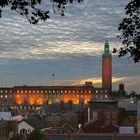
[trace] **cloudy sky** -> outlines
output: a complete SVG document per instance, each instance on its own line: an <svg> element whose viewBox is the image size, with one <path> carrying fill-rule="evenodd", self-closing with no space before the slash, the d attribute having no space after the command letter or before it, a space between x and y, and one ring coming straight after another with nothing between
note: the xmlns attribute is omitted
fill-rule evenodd
<svg viewBox="0 0 140 140"><path fill-rule="evenodd" d="M124 9L126 4L129 0L84 0L84 2L80 4L70 5L66 5L65 16L63 17L58 13L54 14L52 8L51 4L45 3L44 1L43 6L49 7L50 13L50 18L47 22L36 25L30 25L26 19L18 15L19 14L11 13L7 7L4 11L3 16L0 20L0 86L30 85L51 85L53 81L51 74L53 73L55 74L54 78L56 84L61 85L67 84L70 85L83 84L84 81L88 80L88 81L92 80L95 86L100 86L101 80L101 57L105 40L107 39L110 43L110 49L121 47L121 41L116 37L118 34L117 28L119 23L124 16ZM134 64L132 60L125 57L126 58L119 58L113 54L113 74L114 80L113 88L116 89L118 88L118 83L122 82L125 83L125 86L128 91L135 90L140 93L139 85L140 83L140 63Z"/></svg>

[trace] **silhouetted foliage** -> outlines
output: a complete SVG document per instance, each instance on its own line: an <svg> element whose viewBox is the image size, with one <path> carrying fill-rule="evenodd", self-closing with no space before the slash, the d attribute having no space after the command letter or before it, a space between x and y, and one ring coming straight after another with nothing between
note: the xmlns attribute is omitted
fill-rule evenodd
<svg viewBox="0 0 140 140"><path fill-rule="evenodd" d="M17 134L15 135L11 138L8 140L48 140L50 139L46 137L40 130L34 129L33 131L25 136L21 135L22 134Z"/></svg>
<svg viewBox="0 0 140 140"><path fill-rule="evenodd" d="M46 21L49 17L49 11L47 9L43 10L40 8L41 2L43 0L0 0L0 17L2 16L2 12L4 7L8 6L13 11L15 11L21 15L26 17L31 24L36 24L40 21ZM65 5L69 3L73 3L75 1L79 3L80 2L84 0L47 0L52 2L54 13L57 6L57 11L58 9L63 17L64 15L64 13Z"/></svg>
<svg viewBox="0 0 140 140"><path fill-rule="evenodd" d="M39 130L35 130L37 129L34 130L30 133L28 134L26 140L47 140L47 138L45 138L44 134Z"/></svg>
<svg viewBox="0 0 140 140"><path fill-rule="evenodd" d="M124 56L128 54L133 58L134 62L139 62L140 58L140 0L132 0L126 5L125 9L126 11L126 16L119 25L118 30L122 33L119 36L119 38L123 40L122 42L124 46L125 47L121 47L119 50L115 49L114 50L113 52L115 53L118 52L120 57Z"/></svg>
<svg viewBox="0 0 140 140"><path fill-rule="evenodd" d="M10 140L26 140L24 136L20 134L17 134L13 135L14 136L8 139Z"/></svg>
<svg viewBox="0 0 140 140"><path fill-rule="evenodd" d="M112 91L111 96L113 99L126 98L127 96L127 95L126 91Z"/></svg>
<svg viewBox="0 0 140 140"><path fill-rule="evenodd" d="M130 92L129 97L133 97L133 98L137 96L137 93L135 91L131 91L131 94Z"/></svg>

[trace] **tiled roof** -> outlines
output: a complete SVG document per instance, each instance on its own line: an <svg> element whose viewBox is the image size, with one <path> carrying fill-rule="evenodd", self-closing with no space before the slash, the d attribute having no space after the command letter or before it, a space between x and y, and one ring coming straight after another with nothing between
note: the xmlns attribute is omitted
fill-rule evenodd
<svg viewBox="0 0 140 140"><path fill-rule="evenodd" d="M36 129L42 129L46 127L47 127L47 125L39 119L37 118L31 118L23 120L24 121Z"/></svg>

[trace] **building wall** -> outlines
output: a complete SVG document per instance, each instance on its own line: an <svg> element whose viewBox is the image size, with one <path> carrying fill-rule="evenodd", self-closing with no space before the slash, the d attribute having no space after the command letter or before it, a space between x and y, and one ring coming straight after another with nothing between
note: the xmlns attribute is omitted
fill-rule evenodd
<svg viewBox="0 0 140 140"><path fill-rule="evenodd" d="M0 88L0 104L3 105L8 105L13 104L13 88L6 87L4 88Z"/></svg>
<svg viewBox="0 0 140 140"><path fill-rule="evenodd" d="M70 99L74 104L78 104L80 101L84 101L85 104L92 99L96 97L102 96L103 97L104 95L109 93L109 91L105 89L99 88L94 88L94 86L86 86L82 85L84 86L23 86L8 88L10 87L4 88L0 88L0 103L3 105L39 105L50 104L56 102L60 102L63 100L64 102L68 102Z"/></svg>
<svg viewBox="0 0 140 140"><path fill-rule="evenodd" d="M18 126L17 122L13 121L0 121L0 140L7 140L10 135L10 134L14 134L15 133L16 134L18 130L17 127Z"/></svg>
<svg viewBox="0 0 140 140"><path fill-rule="evenodd" d="M54 113L46 113L46 117L45 120L48 126L61 126L62 124L62 113L58 113L52 112Z"/></svg>
<svg viewBox="0 0 140 140"><path fill-rule="evenodd" d="M22 129L23 131L23 129L27 131L27 133L29 133L33 131L35 129L33 127L24 121L23 121L19 123L18 126L18 134L20 134L22 130L23 133Z"/></svg>
<svg viewBox="0 0 140 140"><path fill-rule="evenodd" d="M118 125L118 120L119 110L117 109L109 108L111 109L107 108L105 109L99 108L95 109L97 108L93 109L90 109L90 120L94 120L93 119L95 120L95 118L94 114L96 113L97 117L96 115L96 120L99 120L103 123L107 125L111 124Z"/></svg>
<svg viewBox="0 0 140 140"><path fill-rule="evenodd" d="M137 133L140 134L140 100L138 100L137 103Z"/></svg>

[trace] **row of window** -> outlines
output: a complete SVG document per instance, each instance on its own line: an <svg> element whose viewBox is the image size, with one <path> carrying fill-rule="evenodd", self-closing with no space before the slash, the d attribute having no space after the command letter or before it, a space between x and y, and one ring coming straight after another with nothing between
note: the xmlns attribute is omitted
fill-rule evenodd
<svg viewBox="0 0 140 140"><path fill-rule="evenodd" d="M3 97L8 98L8 95L0 95L0 98L5 98Z"/></svg>
<svg viewBox="0 0 140 140"><path fill-rule="evenodd" d="M81 98L90 96L92 95L65 95L57 94L55 95L49 94L46 96L51 97L62 97L66 96L77 97L81 97ZM8 95L0 95L0 98L8 98ZM19 98L21 96L18 94L17 93L16 98ZM95 95L95 98L99 98L99 97L98 95ZM105 95L104 94L105 98L107 98L107 95ZM11 97L13 96L9 95L10 98L13 98ZM104 98L102 97L100 97L100 98ZM103 96L103 95L99 95L102 96ZM34 95L33 94L33 96L34 96Z"/></svg>
<svg viewBox="0 0 140 140"><path fill-rule="evenodd" d="M73 91L69 90L64 90L66 91L60 90L44 90L46 91L40 90L17 90L17 93L90 93L93 91L89 90L71 90ZM12 93L12 90L0 90L0 93ZM100 93L98 92L103 93L107 93L107 90L96 90L95 93Z"/></svg>
<svg viewBox="0 0 140 140"><path fill-rule="evenodd" d="M48 90L50 91L44 90L46 91L40 90L42 91L36 90L38 91L32 90L34 91L28 90L30 91L26 90L25 91L23 90L17 90L17 93L92 93L92 91L90 90L79 90L81 91L77 90L71 90L73 91L69 90L64 90L66 91L60 90L61 91L57 90L58 91L54 90ZM101 91L96 90L95 93L107 93L107 90L99 90Z"/></svg>
<svg viewBox="0 0 140 140"><path fill-rule="evenodd" d="M52 94L54 95L50 94L44 97L55 97L53 98L60 97L79 97L83 98L84 97L88 97L92 95L64 95L58 94L56 95ZM16 95L16 98L23 97L22 95L20 96L21 95ZM3 96L1 94L2 97L0 98L3 98ZM7 98L7 95L4 96ZM33 96L34 98L34 95ZM40 97L40 96L39 95L39 97ZM43 96L42 95L42 97L43 97Z"/></svg>
<svg viewBox="0 0 140 140"><path fill-rule="evenodd" d="M62 95L56 94L58 95L48 95L48 97L65 97L63 96L69 97L67 96L72 97L81 97L81 98L90 96L92 95ZM8 98L8 95L0 95L0 98ZM16 95L16 98L22 97L20 95ZM10 98L13 98L11 97L13 96L9 95Z"/></svg>
<svg viewBox="0 0 140 140"><path fill-rule="evenodd" d="M47 113L46 116L48 117L52 117L61 116L61 114L59 113Z"/></svg>
<svg viewBox="0 0 140 140"><path fill-rule="evenodd" d="M0 93L12 93L12 90L0 90Z"/></svg>
<svg viewBox="0 0 140 140"><path fill-rule="evenodd" d="M57 90L58 91L54 90L48 90L50 91L44 90L46 91L40 90L42 91L36 90L38 91L32 90L34 91L28 90L30 91L26 90L25 91L23 90L17 90L17 93L91 93L91 90L87 90L83 91L83 90L80 91L76 90L78 91L74 90L72 91L68 90L70 91L64 90L66 91L60 90L61 91ZM97 90L97 92L98 92L98 91Z"/></svg>
<svg viewBox="0 0 140 140"><path fill-rule="evenodd" d="M114 120L117 116L117 113L115 112L110 113L112 112L105 112L104 115L105 115L107 119L113 118Z"/></svg>

